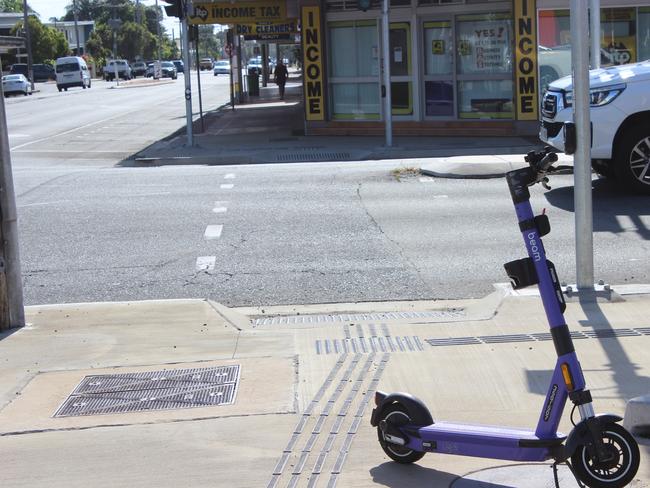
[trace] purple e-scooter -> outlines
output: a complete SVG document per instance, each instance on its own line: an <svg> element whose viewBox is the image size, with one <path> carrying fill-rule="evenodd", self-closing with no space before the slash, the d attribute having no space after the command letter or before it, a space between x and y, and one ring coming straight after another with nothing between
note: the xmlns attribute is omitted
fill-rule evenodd
<svg viewBox="0 0 650 488"><path fill-rule="evenodd" d="M407 393L386 393L377 391L375 395L376 408L372 411L371 426L377 427L379 442L385 453L394 461L406 464L418 461L427 453L451 454L517 461L540 461L553 460L555 482L558 487L557 464L566 463L580 484L593 488L616 488L625 486L633 479L639 467L640 457L638 445L632 436L619 424L622 418L611 414L595 415L590 392L586 387L583 375L563 313L566 307L558 278L553 263L547 260L541 238L551 231L547 215L534 215L530 202L529 186L539 183L548 188L546 174L555 170L552 165L558 157L547 148L542 151L530 151L526 157L529 167L508 172L506 177L528 254L527 258L506 263L505 268L515 289L537 284L540 292L558 359L535 431L516 428L475 425L439 421L434 422L429 411L422 401ZM557 430L568 398L579 411L581 419L567 436L560 434Z"/></svg>

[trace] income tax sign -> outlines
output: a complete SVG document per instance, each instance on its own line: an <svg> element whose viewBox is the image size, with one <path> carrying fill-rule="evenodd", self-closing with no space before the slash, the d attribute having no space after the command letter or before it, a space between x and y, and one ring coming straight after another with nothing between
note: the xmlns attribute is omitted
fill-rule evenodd
<svg viewBox="0 0 650 488"><path fill-rule="evenodd" d="M254 23L262 21L276 21L286 19L286 3L284 0L268 1L264 1L225 3L194 3L192 11L188 17L189 24L241 24Z"/></svg>

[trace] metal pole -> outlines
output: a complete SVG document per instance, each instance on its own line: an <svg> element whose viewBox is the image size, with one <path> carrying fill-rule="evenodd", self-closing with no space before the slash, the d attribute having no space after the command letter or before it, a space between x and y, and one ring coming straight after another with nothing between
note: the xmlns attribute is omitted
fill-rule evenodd
<svg viewBox="0 0 650 488"><path fill-rule="evenodd" d="M1 245L4 252L4 263L6 282L6 295L9 318L8 327L21 327L25 325L23 295L17 221L17 214L12 172L4 98L0 91L0 155L2 167L0 169L0 212L2 220ZM7 325L0 323L0 331Z"/></svg>
<svg viewBox="0 0 650 488"><path fill-rule="evenodd" d="M116 61L117 57L116 56L117 48L115 27L113 27L113 47L114 75L116 82L117 86L119 86L119 72L118 67Z"/></svg>
<svg viewBox="0 0 650 488"><path fill-rule="evenodd" d="M386 140L385 145L392 148L392 103L390 77L390 43L389 36L390 32L389 25L389 0L383 0L382 9L382 42L383 78L383 82L382 95L384 99L385 135Z"/></svg>
<svg viewBox="0 0 650 488"><path fill-rule="evenodd" d="M31 40L31 36L28 21L28 11L27 0L23 0L23 14L24 24L25 38L27 54L27 61L28 75L31 85L31 90L34 90L33 72L32 61Z"/></svg>
<svg viewBox="0 0 650 488"><path fill-rule="evenodd" d="M187 20L187 16L183 15L181 34L183 49L183 59L185 67L184 79L185 85L186 115L186 131L187 145L191 147L193 144L192 112L191 89L191 77L189 45L189 32Z"/></svg>
<svg viewBox="0 0 650 488"><path fill-rule="evenodd" d="M590 0L589 4L590 6L590 27L591 49L591 68L594 69L600 68L601 57L600 52L601 23L600 18L600 0Z"/></svg>
<svg viewBox="0 0 650 488"><path fill-rule="evenodd" d="M205 127L202 108L202 101L201 80L200 69L197 69L197 79L199 102L199 108L202 132L205 132ZM196 39L195 44L196 58L197 66L200 67L199 50L199 29L197 25Z"/></svg>
<svg viewBox="0 0 650 488"><path fill-rule="evenodd" d="M73 0L73 13L75 32L77 49L76 51L76 55L79 56L81 55L80 48L80 42L78 26L78 17L76 4L76 0Z"/></svg>
<svg viewBox="0 0 650 488"><path fill-rule="evenodd" d="M571 0L571 11L570 15L572 51L574 124L576 125L576 151L574 155L574 191L577 289L594 289L593 243L592 185L591 172L591 156L590 152L591 136L589 105L589 50L587 25L588 0Z"/></svg>
<svg viewBox="0 0 650 488"><path fill-rule="evenodd" d="M157 49L158 57L158 61L161 61L161 49L162 41L160 25L160 13L158 4L158 0L155 1L156 15L157 25L158 47L158 51Z"/></svg>

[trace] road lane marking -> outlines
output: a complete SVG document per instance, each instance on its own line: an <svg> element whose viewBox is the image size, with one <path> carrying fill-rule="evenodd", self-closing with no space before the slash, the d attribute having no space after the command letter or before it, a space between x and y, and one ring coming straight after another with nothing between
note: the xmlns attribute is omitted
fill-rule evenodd
<svg viewBox="0 0 650 488"><path fill-rule="evenodd" d="M219 224L215 224L217 225L208 225L206 228L204 235L204 239L207 240L212 240L220 238L223 229L223 225Z"/></svg>
<svg viewBox="0 0 650 488"><path fill-rule="evenodd" d="M221 184L220 187L222 189L232 189L234 186L234 184Z"/></svg>
<svg viewBox="0 0 650 488"><path fill-rule="evenodd" d="M216 256L201 256L196 258L196 271L212 271L215 269L216 261Z"/></svg>
<svg viewBox="0 0 650 488"><path fill-rule="evenodd" d="M418 179L420 182L425 183L434 182L435 180L433 178L429 177L422 177Z"/></svg>
<svg viewBox="0 0 650 488"><path fill-rule="evenodd" d="M227 212L227 208L225 207L214 207L212 211L215 213L223 213Z"/></svg>
<svg viewBox="0 0 650 488"><path fill-rule="evenodd" d="M237 176L233 173L229 173L224 176L224 179L233 179Z"/></svg>

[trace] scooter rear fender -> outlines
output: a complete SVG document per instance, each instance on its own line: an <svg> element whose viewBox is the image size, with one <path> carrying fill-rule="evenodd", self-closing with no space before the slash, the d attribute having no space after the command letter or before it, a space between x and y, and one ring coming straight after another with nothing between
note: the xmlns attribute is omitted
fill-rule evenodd
<svg viewBox="0 0 650 488"><path fill-rule="evenodd" d="M591 436L589 428L587 424L587 420L582 420L571 431L568 436L564 447L561 461L569 459L580 445L585 445L590 442ZM594 416L600 426L601 427L610 423L617 423L623 420L621 417L613 414L602 414Z"/></svg>
<svg viewBox="0 0 650 488"><path fill-rule="evenodd" d="M378 390L375 395L380 400L373 412L371 418L371 425L374 427L378 426L384 408L394 403L399 403L406 409L411 419L413 425L424 426L433 424L434 422L428 409L424 403L419 399L410 394L401 392L392 393L388 395Z"/></svg>

